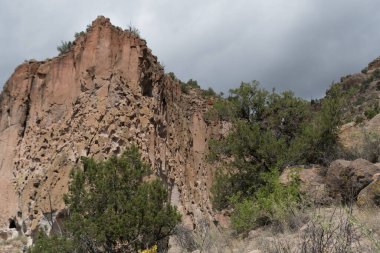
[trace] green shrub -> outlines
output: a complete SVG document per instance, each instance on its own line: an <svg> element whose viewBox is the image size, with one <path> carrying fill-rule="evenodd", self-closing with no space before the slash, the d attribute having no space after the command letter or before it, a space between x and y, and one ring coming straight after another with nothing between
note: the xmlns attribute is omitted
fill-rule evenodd
<svg viewBox="0 0 380 253"><path fill-rule="evenodd" d="M213 184L211 188L213 207L213 208L217 210L221 210L228 207L229 205L229 201L228 197L233 195L235 193L234 190L231 185L232 181L230 177L231 175L225 174L228 172L221 169L220 169L218 170L217 170L213 180Z"/></svg>
<svg viewBox="0 0 380 253"><path fill-rule="evenodd" d="M190 89L188 85L186 83L182 82L180 83L181 91L181 92L185 94L189 94Z"/></svg>
<svg viewBox="0 0 380 253"><path fill-rule="evenodd" d="M119 157L112 157L104 161L98 162L88 158L83 158L83 169L74 169L71 177L72 181L69 187L69 192L65 197L65 202L71 213L65 223L66 234L62 241L68 240L73 243L77 252L92 252L102 249L106 252L120 252L121 245L128 252L133 252L151 247L161 241L166 240L180 220L180 216L176 209L168 203L168 192L159 180L144 180L150 173L149 167L141 161L136 147L132 147ZM49 239L44 245L50 246Z"/></svg>
<svg viewBox="0 0 380 253"><path fill-rule="evenodd" d="M27 251L30 253L58 253L56 252L63 253L73 253L78 252L75 247L73 240L63 236L58 236L56 235L48 237L43 230L39 231L36 239L34 245Z"/></svg>
<svg viewBox="0 0 380 253"><path fill-rule="evenodd" d="M136 37L140 38L140 33L139 29L134 26L130 25L129 24L127 31L134 35Z"/></svg>
<svg viewBox="0 0 380 253"><path fill-rule="evenodd" d="M86 34L84 33L86 32L82 31L78 33L77 31L74 35L75 39L76 39Z"/></svg>
<svg viewBox="0 0 380 253"><path fill-rule="evenodd" d="M366 119L371 119L378 114L378 111L374 110L376 109L371 108L369 109L367 109L364 113L364 115L368 118Z"/></svg>
<svg viewBox="0 0 380 253"><path fill-rule="evenodd" d="M166 74L171 78L171 79L175 81L178 80L178 79L174 73L172 72L170 72Z"/></svg>
<svg viewBox="0 0 380 253"><path fill-rule="evenodd" d="M342 123L342 114L345 98L340 95L340 91L338 86L333 86L322 102L320 110L313 114L313 116L310 120L306 121L302 124L302 131L300 134L296 135L290 147L288 155L290 161L300 164L309 163L326 165L333 160L336 159L336 154L339 149L338 135L339 133L339 127Z"/></svg>
<svg viewBox="0 0 380 253"><path fill-rule="evenodd" d="M199 86L197 81L192 79L189 79L187 83L181 82L181 89L182 93L187 94L189 94L190 89L200 89L200 86Z"/></svg>
<svg viewBox="0 0 380 253"><path fill-rule="evenodd" d="M205 115L205 119L211 121L215 121L219 120L226 121L231 121L235 119L237 115L237 112L238 108L234 100L232 99L221 99L219 98L214 101L213 107L208 110Z"/></svg>
<svg viewBox="0 0 380 253"><path fill-rule="evenodd" d="M218 140L212 140L209 144L210 150L208 158L211 162L216 161L224 166L217 173L212 189L213 197L213 207L217 209L234 208L235 226L238 231L245 230L246 224L258 224L260 220L267 220L271 221L280 220L281 216L288 212L287 203L280 201L281 197L290 204L294 203L288 188L280 186L278 182L278 174L271 174L271 180L266 174L273 167L279 168L279 172L288 165L311 163L316 163L326 165L334 158L338 151L338 134L344 101L339 92L339 86L333 85L326 97L316 107L305 101L295 97L292 92L284 92L279 94L274 91L270 92L258 87L258 82L242 83L239 88L231 90L231 96L225 100L221 98L216 101L213 108L206 114L207 118L227 120L231 122L231 130L225 137ZM254 217L249 216L255 213Z"/></svg>
<svg viewBox="0 0 380 253"><path fill-rule="evenodd" d="M237 197L235 198L237 199L231 198L231 202L235 202L234 207L235 207L231 220L233 228L239 233L249 232L251 230L255 228L258 224L258 219L260 216L260 211L259 206L254 203L254 199L247 198L243 198L242 200Z"/></svg>
<svg viewBox="0 0 380 253"><path fill-rule="evenodd" d="M205 97L216 97L217 95L214 90L210 87L206 90L202 90L202 96Z"/></svg>
<svg viewBox="0 0 380 253"><path fill-rule="evenodd" d="M72 45L73 45L71 41L61 41L61 45L59 46L57 46L57 50L58 50L60 55L67 53L71 49Z"/></svg>
<svg viewBox="0 0 380 253"><path fill-rule="evenodd" d="M279 172L276 168L269 172L265 172L260 175L265 184L256 191L253 198L248 197L241 199L239 194L233 196L231 200L234 204L235 209L231 218L233 227L239 232L247 232L257 226L269 224L275 224L281 227L289 220L289 217L293 215L298 208L300 201L301 201L299 189L299 181L297 177L293 178L289 185L282 185L279 181Z"/></svg>
<svg viewBox="0 0 380 253"><path fill-rule="evenodd" d="M187 83L186 83L189 87L194 88L198 88L199 90L200 86L199 86L197 81L192 79L189 79Z"/></svg>

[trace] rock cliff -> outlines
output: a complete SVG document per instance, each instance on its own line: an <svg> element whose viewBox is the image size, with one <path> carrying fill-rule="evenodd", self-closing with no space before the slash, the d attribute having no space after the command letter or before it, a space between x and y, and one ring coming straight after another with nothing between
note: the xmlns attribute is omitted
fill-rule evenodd
<svg viewBox="0 0 380 253"><path fill-rule="evenodd" d="M172 193L172 201L185 216L185 223L191 227L197 217L211 215L211 210L208 193L212 178L212 171L204 161L208 139L222 131L219 124L207 124L202 117L209 104L194 89L188 94L181 94L179 83L164 74L164 70L143 40L133 33L114 26L104 17L98 17L84 34L77 37L69 51L57 57L43 61L29 61L19 66L7 82L0 98L0 227L15 227L27 234L44 222L45 218L52 210L55 217L65 207L61 196L67 191L70 169L79 165L81 155L102 159L121 153L127 145L136 144L140 148L143 158L150 163L153 169L167 184Z"/></svg>

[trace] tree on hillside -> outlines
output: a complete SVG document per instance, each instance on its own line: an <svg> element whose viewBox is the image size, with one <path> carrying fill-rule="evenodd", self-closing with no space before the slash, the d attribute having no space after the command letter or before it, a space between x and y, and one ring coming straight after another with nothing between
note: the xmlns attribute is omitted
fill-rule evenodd
<svg viewBox="0 0 380 253"><path fill-rule="evenodd" d="M260 176L261 173L268 172L274 167L280 167L285 164L291 163L287 152L292 142L302 131L302 125L310 116L310 108L307 102L294 96L292 92L284 92L279 94L274 91L270 92L260 88L258 82L255 81L251 83L242 83L239 88L231 90L231 97L224 103L217 103L216 111L213 113L228 113L228 118L233 124L232 131L224 138L220 140L214 140L209 143L211 148L209 157L213 160L221 161L224 168L218 172L214 186L214 203L217 208L223 208L230 204L228 199L233 195L239 192L241 197L250 196L260 188L264 183ZM222 187L225 183L229 187Z"/></svg>
<svg viewBox="0 0 380 253"><path fill-rule="evenodd" d="M32 248L32 252L52 252L40 250L40 245L49 245L46 241L53 240L65 243L71 248L75 248L75 252L134 252L154 246L171 236L174 227L180 220L180 216L175 207L171 206L168 200L168 192L159 180L144 180L150 173L149 167L141 161L136 146L128 149L119 158L113 157L100 163L88 158L83 158L83 169L74 169L71 176L72 180L69 188L69 192L64 198L70 214L65 224L65 238L56 237L46 238L37 241L36 245Z"/></svg>
<svg viewBox="0 0 380 253"><path fill-rule="evenodd" d="M219 209L230 207L252 207L251 203L260 199L255 197L269 184L264 175L271 172L274 178L271 182L276 182L275 175L279 174L285 166L306 163L326 163L336 150L338 141L338 129L340 122L342 102L338 95L332 92L328 97L324 99L320 111L315 111L309 102L296 97L289 91L278 93L260 88L257 80L250 83L242 83L239 88L232 89L230 97L226 99L221 98L215 104L214 108L209 111L207 118L226 120L232 122L232 128L228 135L221 139L210 141L210 161L216 161L222 166L217 170L212 190L214 208ZM289 192L287 188L282 188L278 184L280 194ZM254 212L261 211L253 208ZM244 202L248 205L239 205ZM290 197L297 200L296 196ZM295 193L292 189L289 193Z"/></svg>

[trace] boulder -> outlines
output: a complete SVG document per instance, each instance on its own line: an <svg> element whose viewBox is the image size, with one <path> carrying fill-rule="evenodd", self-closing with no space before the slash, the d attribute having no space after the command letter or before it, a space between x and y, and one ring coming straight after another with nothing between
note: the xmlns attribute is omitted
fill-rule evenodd
<svg viewBox="0 0 380 253"><path fill-rule="evenodd" d="M373 181L366 187L362 190L360 192L357 198L357 205L360 207L380 207L380 173L378 173L373 176Z"/></svg>
<svg viewBox="0 0 380 253"><path fill-rule="evenodd" d="M327 171L326 178L326 184L329 192L332 197L338 201L349 202L354 201L361 190L367 186L372 182L372 178L376 173L380 173L380 168L368 161L363 159L358 159L351 162L343 160L337 160L331 163L331 164Z"/></svg>
<svg viewBox="0 0 380 253"><path fill-rule="evenodd" d="M280 182L285 185L290 184L293 178L297 177L300 181L300 191L308 196L314 203L319 204L327 204L331 203L331 199L330 199L326 190L326 186L324 182L325 180L322 175L322 168L316 167L303 168L301 167L289 167L291 168L286 168L283 172L280 177Z"/></svg>

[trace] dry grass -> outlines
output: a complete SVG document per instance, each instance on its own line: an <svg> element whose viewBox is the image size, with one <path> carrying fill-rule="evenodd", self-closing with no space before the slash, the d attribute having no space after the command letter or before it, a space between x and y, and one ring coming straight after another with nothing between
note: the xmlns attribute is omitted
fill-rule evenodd
<svg viewBox="0 0 380 253"><path fill-rule="evenodd" d="M275 253L322 253L327 252L331 253L366 252L370 253L380 252L380 236L380 209L365 210L356 208L338 207L327 207L325 208L320 208L308 211L309 221L296 232L286 232L278 234L274 234L268 237L255 239L261 241L260 249L264 252Z"/></svg>
<svg viewBox="0 0 380 253"><path fill-rule="evenodd" d="M269 226L260 227L250 232L246 237L238 236L231 230L219 230L211 225L197 234L193 234L194 231L189 231L181 232L182 236L182 246L189 248L181 252L191 252L195 250L202 253L208 252L217 253L244 253L257 251L263 253L346 253L355 252L368 253L380 253L380 209L363 209L343 207L322 207L320 208L311 208L297 214L289 220L282 222L280 230L277 223Z"/></svg>

